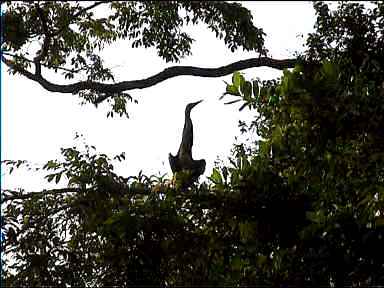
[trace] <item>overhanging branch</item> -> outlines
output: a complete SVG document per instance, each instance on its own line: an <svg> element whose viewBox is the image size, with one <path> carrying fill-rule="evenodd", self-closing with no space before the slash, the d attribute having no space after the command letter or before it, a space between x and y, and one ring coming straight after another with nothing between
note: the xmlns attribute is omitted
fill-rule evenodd
<svg viewBox="0 0 384 288"><path fill-rule="evenodd" d="M100 103L109 97L113 94L119 93L130 90L147 88L155 85L168 79L180 76L187 76L208 77L212 78L226 76L236 71L240 71L245 69L257 67L268 67L281 70L287 68L292 68L298 63L298 59L287 59L279 60L266 57L256 58L252 58L235 62L228 65L215 68L203 68L191 66L176 66L170 67L150 77L138 80L126 81L110 84L91 81L82 81L65 85L61 85L50 82L40 75L37 75L26 70L16 66L12 61L2 56L2 60L6 65L20 73L29 79L38 83L45 89L51 92L66 93L70 93L75 94L83 90L90 90L101 93L105 93L107 96L97 98L95 104Z"/></svg>

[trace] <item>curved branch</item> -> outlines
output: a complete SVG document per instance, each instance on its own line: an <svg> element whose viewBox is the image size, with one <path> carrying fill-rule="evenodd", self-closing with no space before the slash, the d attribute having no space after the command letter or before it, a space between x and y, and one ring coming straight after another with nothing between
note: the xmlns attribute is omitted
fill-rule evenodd
<svg viewBox="0 0 384 288"><path fill-rule="evenodd" d="M228 65L215 68L203 68L191 66L175 66L167 68L160 72L150 77L139 80L125 81L109 84L91 81L82 81L65 85L61 85L53 83L47 80L40 75L34 74L26 70L16 66L12 61L2 56L2 60L6 65L20 73L29 79L39 83L42 87L51 92L68 93L75 94L83 90L90 90L101 93L105 93L107 95L98 98L95 100L95 104L101 103L103 101L114 94L129 90L147 88L155 85L168 79L179 76L220 77L228 75L234 72L250 68L266 66L272 68L281 70L287 68L293 68L298 63L299 59L287 59L279 60L266 57L256 58L252 58L235 62Z"/></svg>

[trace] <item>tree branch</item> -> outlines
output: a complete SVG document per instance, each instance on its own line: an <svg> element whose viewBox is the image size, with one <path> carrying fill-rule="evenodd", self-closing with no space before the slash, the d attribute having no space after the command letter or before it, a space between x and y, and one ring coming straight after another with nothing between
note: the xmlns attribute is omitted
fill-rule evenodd
<svg viewBox="0 0 384 288"><path fill-rule="evenodd" d="M27 78L40 84L45 89L51 92L68 93L75 94L83 90L90 90L101 93L105 93L106 95L98 98L95 100L95 104L100 103L110 97L114 94L129 90L147 88L155 85L168 79L179 76L187 76L210 77L214 78L228 75L234 72L250 68L266 66L272 68L281 70L287 68L292 68L298 63L299 59L287 59L279 60L266 57L256 58L252 58L235 62L228 65L215 68L203 68L191 66L176 66L170 67L150 77L138 80L126 81L110 84L91 81L82 81L65 85L61 85L53 83L47 80L40 75L34 74L22 68L18 67L10 60L2 56L2 61L9 67L20 73Z"/></svg>
<svg viewBox="0 0 384 288"><path fill-rule="evenodd" d="M1 204L7 201L19 200L23 200L28 199L36 195L41 196L43 196L48 194L52 194L73 193L77 193L83 190L79 188L63 188L61 189L57 189L45 190L38 192L30 192L26 194L21 194L21 192L11 190L7 189L1 191L3 192L7 192L12 194L14 195L10 196L4 195L1 200Z"/></svg>
<svg viewBox="0 0 384 288"><path fill-rule="evenodd" d="M71 17L76 18L85 12L94 8L102 4L108 3L110 1L98 1L93 4L80 10Z"/></svg>
<svg viewBox="0 0 384 288"><path fill-rule="evenodd" d="M64 71L69 72L75 74L80 72L86 70L86 67L84 67L76 69L71 69L54 65L53 66L49 66L45 64L41 63L41 66L50 69L55 69ZM18 57L30 63L35 63L34 60L29 59L23 56L16 55L8 52L3 51L2 54L13 57Z"/></svg>

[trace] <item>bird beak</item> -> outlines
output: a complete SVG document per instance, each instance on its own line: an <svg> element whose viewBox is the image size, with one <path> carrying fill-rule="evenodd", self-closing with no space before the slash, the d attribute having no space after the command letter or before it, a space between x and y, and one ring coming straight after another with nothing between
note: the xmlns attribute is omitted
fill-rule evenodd
<svg viewBox="0 0 384 288"><path fill-rule="evenodd" d="M195 106L203 101L203 98L202 100L192 103L192 107L191 108L195 107Z"/></svg>

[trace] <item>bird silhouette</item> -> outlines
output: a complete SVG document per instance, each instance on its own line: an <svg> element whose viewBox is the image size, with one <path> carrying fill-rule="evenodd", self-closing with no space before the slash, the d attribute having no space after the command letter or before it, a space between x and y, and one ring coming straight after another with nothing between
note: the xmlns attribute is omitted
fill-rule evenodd
<svg viewBox="0 0 384 288"><path fill-rule="evenodd" d="M175 175L179 172L183 172L188 176L183 178L183 182L182 186L185 187L189 186L197 180L199 176L203 174L205 170L206 162L204 159L198 160L194 160L192 157L193 135L193 126L192 121L190 115L191 111L195 106L203 101L203 100L187 104L185 111L185 121L183 130L182 139L179 149L175 157L169 152L169 161L173 174Z"/></svg>

